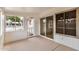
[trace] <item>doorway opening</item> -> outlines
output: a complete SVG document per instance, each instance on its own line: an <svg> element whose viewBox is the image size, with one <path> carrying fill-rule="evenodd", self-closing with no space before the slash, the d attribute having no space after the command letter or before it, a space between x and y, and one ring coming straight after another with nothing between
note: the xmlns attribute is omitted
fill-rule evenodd
<svg viewBox="0 0 79 59"><path fill-rule="evenodd" d="M33 36L34 34L34 18L32 16L28 21L28 26L27 24L28 28L28 32L29 36Z"/></svg>

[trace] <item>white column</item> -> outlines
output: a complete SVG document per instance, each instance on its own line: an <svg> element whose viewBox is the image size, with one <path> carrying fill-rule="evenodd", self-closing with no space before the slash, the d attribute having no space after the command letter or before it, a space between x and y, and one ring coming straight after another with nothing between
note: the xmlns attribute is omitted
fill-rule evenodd
<svg viewBox="0 0 79 59"><path fill-rule="evenodd" d="M40 18L38 17L36 17L34 21L34 27L35 35L40 35Z"/></svg>
<svg viewBox="0 0 79 59"><path fill-rule="evenodd" d="M54 38L52 39L55 39L56 31L56 18L54 13L53 15L53 36Z"/></svg>
<svg viewBox="0 0 79 59"><path fill-rule="evenodd" d="M79 8L77 8L76 11L76 35L79 40Z"/></svg>
<svg viewBox="0 0 79 59"><path fill-rule="evenodd" d="M24 30L27 30L27 20L25 16L24 18L23 21L24 19L23 24L24 26Z"/></svg>
<svg viewBox="0 0 79 59"><path fill-rule="evenodd" d="M26 31L27 32L27 36L28 36L28 21L27 17L24 17L24 31Z"/></svg>
<svg viewBox="0 0 79 59"><path fill-rule="evenodd" d="M2 7L1 12L1 17L0 21L1 23L0 28L1 26L1 30L0 33L1 31L0 35L1 33L0 44L0 49L2 49L4 44L4 39L5 27L5 20L4 9Z"/></svg>

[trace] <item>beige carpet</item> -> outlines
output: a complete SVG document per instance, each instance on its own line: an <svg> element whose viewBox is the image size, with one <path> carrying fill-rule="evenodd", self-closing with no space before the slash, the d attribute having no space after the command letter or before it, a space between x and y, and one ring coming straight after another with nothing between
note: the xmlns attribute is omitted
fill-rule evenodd
<svg viewBox="0 0 79 59"><path fill-rule="evenodd" d="M15 41L17 42L7 44L4 46L4 50L13 51L76 51L74 49L67 47L63 45L59 44L55 42L44 38L39 36L35 37L34 37L27 39L26 39L19 41Z"/></svg>

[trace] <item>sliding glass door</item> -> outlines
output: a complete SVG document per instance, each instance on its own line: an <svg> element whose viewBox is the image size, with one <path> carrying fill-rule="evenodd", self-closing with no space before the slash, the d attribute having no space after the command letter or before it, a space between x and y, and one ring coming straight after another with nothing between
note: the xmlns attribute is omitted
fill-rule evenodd
<svg viewBox="0 0 79 59"><path fill-rule="evenodd" d="M65 34L68 35L76 36L76 10L72 10L74 11L65 12Z"/></svg>
<svg viewBox="0 0 79 59"><path fill-rule="evenodd" d="M41 18L40 21L40 34L46 36L46 19L45 18Z"/></svg>
<svg viewBox="0 0 79 59"><path fill-rule="evenodd" d="M48 16L50 17L46 17L46 36L50 38L53 38L53 16Z"/></svg>
<svg viewBox="0 0 79 59"><path fill-rule="evenodd" d="M53 38L53 16L47 16L49 17L41 18L40 21L40 34L47 37L52 38Z"/></svg>
<svg viewBox="0 0 79 59"><path fill-rule="evenodd" d="M72 10L74 11L69 11L62 13L56 14L56 33L68 35L72 36L76 36L76 10Z"/></svg>
<svg viewBox="0 0 79 59"><path fill-rule="evenodd" d="M65 29L65 27L64 20L65 22L64 17L64 13L59 13L61 14L56 14L56 33L62 34L66 33L64 31Z"/></svg>

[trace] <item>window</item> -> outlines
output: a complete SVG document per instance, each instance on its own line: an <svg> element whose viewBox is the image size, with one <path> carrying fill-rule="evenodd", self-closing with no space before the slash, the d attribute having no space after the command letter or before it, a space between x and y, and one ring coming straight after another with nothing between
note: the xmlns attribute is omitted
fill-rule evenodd
<svg viewBox="0 0 79 59"><path fill-rule="evenodd" d="M23 24L23 19L24 21L23 17L15 16L7 16L6 19L6 32L12 31L23 30L24 29Z"/></svg>

